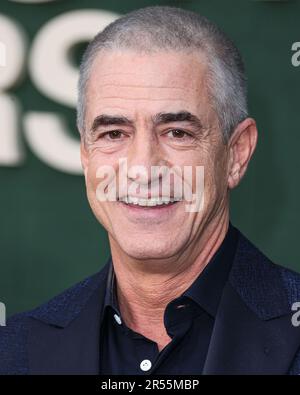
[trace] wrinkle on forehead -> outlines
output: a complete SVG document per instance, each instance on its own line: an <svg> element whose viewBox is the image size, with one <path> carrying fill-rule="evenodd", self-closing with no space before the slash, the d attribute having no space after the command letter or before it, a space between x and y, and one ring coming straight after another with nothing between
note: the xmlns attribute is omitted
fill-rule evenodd
<svg viewBox="0 0 300 395"><path fill-rule="evenodd" d="M149 83L144 85L136 84L135 81L131 84L118 82L103 84L100 80L98 84L91 85L89 91L89 95L94 97L97 100L108 100L112 99L129 100L150 100L157 101L168 100L181 100L188 97L192 98L195 96L199 96L203 90L201 86L193 89L190 87L158 85L150 85Z"/></svg>
<svg viewBox="0 0 300 395"><path fill-rule="evenodd" d="M207 67L205 61L196 54L188 54L183 56L179 53L163 53L152 55L133 55L128 52L124 51L120 53L111 52L96 58L91 71L87 94L87 112L95 116L104 107L122 107L132 112L139 111L139 108L146 108L150 111L161 111L155 104L161 103L164 109L171 110L167 103L176 103L176 107L193 112L200 106L202 110L207 106L206 114L209 110L207 90L205 80ZM130 108L132 103L135 103L135 108Z"/></svg>
<svg viewBox="0 0 300 395"><path fill-rule="evenodd" d="M206 74L207 64L205 56L198 53L189 54L172 52L163 52L156 54L146 54L132 53L132 51L113 51L106 53L102 53L98 55L93 64L90 75L90 85L106 86L107 85L120 85L124 87L141 87L167 89L171 88L182 89L196 88L197 83L201 85Z"/></svg>
<svg viewBox="0 0 300 395"><path fill-rule="evenodd" d="M178 97L198 95L206 89L203 86L200 82L192 87L186 84L178 85L157 84L149 83L150 77L145 84L137 83L138 77L134 75L133 84L129 84L127 80L124 84L122 81L118 81L118 76L114 75L114 82L106 83L103 82L100 75L95 83L91 84L89 90L89 95L96 95L100 94L101 98L114 97L126 98L130 99L133 95L134 98L147 99L159 97L170 96L171 92L171 97L178 96Z"/></svg>
<svg viewBox="0 0 300 395"><path fill-rule="evenodd" d="M160 85L156 85L150 84L149 85L145 84L125 84L115 83L109 82L111 83L101 83L101 87L103 88L108 87L121 87L119 86L126 88L149 88L156 89L154 88L161 89L172 89L185 90L185 88L184 87L176 86L169 85L169 86Z"/></svg>
<svg viewBox="0 0 300 395"><path fill-rule="evenodd" d="M185 101L189 99L191 101L196 100L202 96L206 95L206 89L201 85L197 87L168 86L160 85L162 86L145 85L114 83L111 84L99 82L100 83L91 85L88 93L90 97L97 101L102 100L146 100L157 101L172 100L170 101L179 100Z"/></svg>

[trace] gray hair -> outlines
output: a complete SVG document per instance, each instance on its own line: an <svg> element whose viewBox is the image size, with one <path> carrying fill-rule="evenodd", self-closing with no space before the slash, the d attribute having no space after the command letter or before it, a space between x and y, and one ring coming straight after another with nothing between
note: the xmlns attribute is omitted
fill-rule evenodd
<svg viewBox="0 0 300 395"><path fill-rule="evenodd" d="M247 83L243 61L239 51L231 40L213 23L206 18L196 13L175 7L161 6L153 6L135 10L123 16L111 23L102 31L97 34L87 47L81 62L78 88L77 125L80 132L84 138L85 122L85 112L86 90L92 64L101 50L133 49L137 51L150 52L163 50L184 51L200 51L206 56L208 72L206 82L209 94L209 99L217 115L219 126L225 142L228 140L236 125L248 116L247 103Z"/></svg>

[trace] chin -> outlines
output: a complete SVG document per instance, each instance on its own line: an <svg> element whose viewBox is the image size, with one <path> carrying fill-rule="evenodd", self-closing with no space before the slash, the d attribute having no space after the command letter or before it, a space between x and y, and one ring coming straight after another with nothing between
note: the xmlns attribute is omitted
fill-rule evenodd
<svg viewBox="0 0 300 395"><path fill-rule="evenodd" d="M131 239L115 238L115 239L122 250L129 256L135 259L147 260L148 259L166 259L170 257L175 255L178 251L182 250L183 246L182 240L176 242L174 238L162 238L157 235L154 240L153 235L151 238L146 236L142 238L135 237Z"/></svg>

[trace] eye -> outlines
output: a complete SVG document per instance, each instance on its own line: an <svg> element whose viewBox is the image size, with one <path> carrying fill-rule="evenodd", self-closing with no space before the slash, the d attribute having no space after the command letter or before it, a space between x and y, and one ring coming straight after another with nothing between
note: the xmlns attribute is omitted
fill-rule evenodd
<svg viewBox="0 0 300 395"><path fill-rule="evenodd" d="M120 130L114 130L103 133L99 138L105 138L109 140L116 140L121 138L123 134Z"/></svg>
<svg viewBox="0 0 300 395"><path fill-rule="evenodd" d="M187 137L191 137L191 135L183 130L179 129L171 129L167 134L167 136L173 138L178 139L182 139Z"/></svg>

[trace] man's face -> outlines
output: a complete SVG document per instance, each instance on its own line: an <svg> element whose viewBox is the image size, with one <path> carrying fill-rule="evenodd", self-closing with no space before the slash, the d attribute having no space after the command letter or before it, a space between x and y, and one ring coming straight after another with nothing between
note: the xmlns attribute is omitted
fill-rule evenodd
<svg viewBox="0 0 300 395"><path fill-rule="evenodd" d="M108 232L111 246L136 259L147 259L166 258L182 254L190 249L195 250L198 241L204 230L222 211L227 204L228 166L228 151L218 127L217 117L211 105L206 85L207 73L205 58L192 53L161 52L149 54L141 54L132 51L112 52L101 53L93 64L87 89L86 116L85 123L88 142L86 148L82 143L82 159L85 173L88 199L95 216ZM97 178L97 170L104 165L112 166L119 181L121 177L119 162L119 158L126 158L128 171L134 166L142 166L150 177L152 166L180 167L184 178L184 166L192 168L193 179L189 182L195 194L197 185L196 166L204 166L204 203L202 209L190 212L186 209L187 201L181 201L163 206L147 207L131 205L118 201L98 201L96 192L101 179ZM145 198L151 188L145 175L140 173L136 181L141 187ZM129 194L140 197L138 190ZM171 181L171 197L175 189ZM162 196L162 188L155 197ZM164 182L162 177L153 181ZM128 187L134 178L128 180Z"/></svg>

